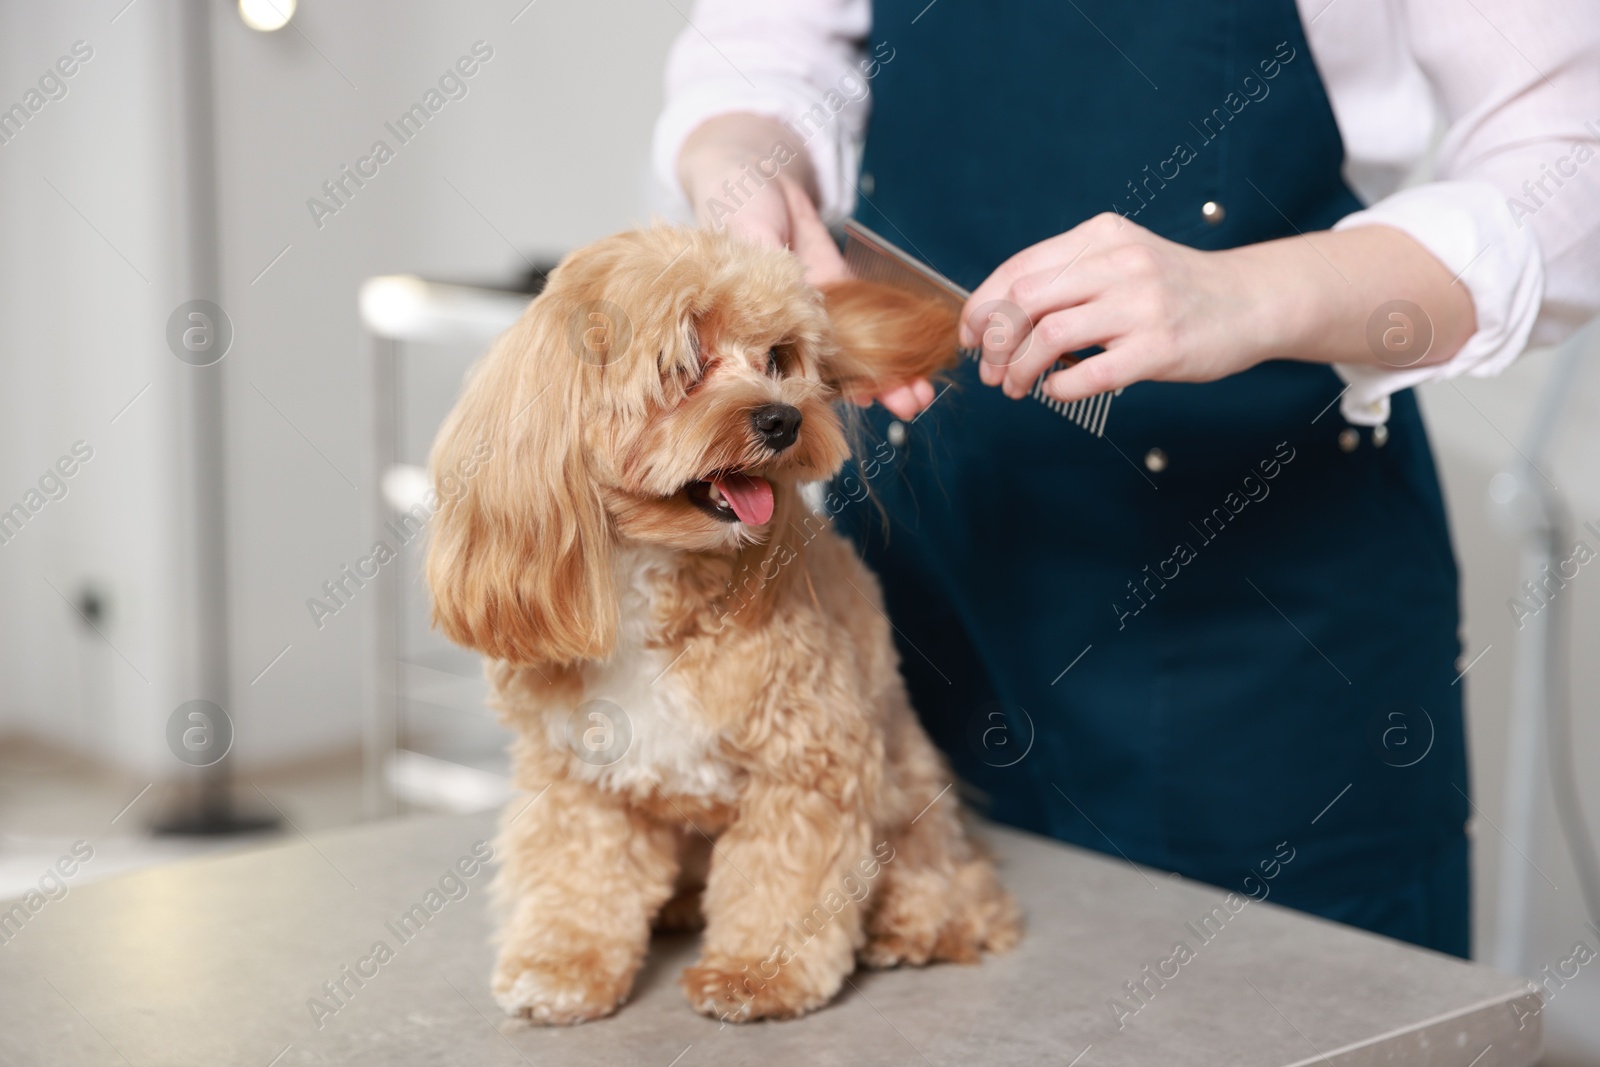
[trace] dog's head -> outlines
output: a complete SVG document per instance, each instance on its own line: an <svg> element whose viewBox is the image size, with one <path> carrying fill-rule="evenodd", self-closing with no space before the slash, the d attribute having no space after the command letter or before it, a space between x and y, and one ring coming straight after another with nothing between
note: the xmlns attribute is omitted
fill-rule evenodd
<svg viewBox="0 0 1600 1067"><path fill-rule="evenodd" d="M623 542L648 543L688 552L733 554L766 538L795 504L796 484L830 478L849 455L835 400L936 370L954 351L955 315L885 287L849 280L821 294L805 284L800 263L788 253L707 231L660 227L606 238L571 254L551 275L546 289L480 363L435 443L432 463L441 499L427 562L436 624L454 640L506 661L567 663L608 655L617 625L612 554Z"/></svg>

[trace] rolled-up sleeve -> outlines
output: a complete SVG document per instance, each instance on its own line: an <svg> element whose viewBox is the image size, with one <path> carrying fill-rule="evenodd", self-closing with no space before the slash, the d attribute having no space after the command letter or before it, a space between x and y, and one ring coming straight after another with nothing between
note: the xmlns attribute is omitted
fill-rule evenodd
<svg viewBox="0 0 1600 1067"><path fill-rule="evenodd" d="M862 55L870 25L870 0L699 0L688 14L685 27L670 48L665 75L665 105L654 130L651 165L656 178L683 207L683 194L677 178L677 158L685 140L694 129L716 115L742 112L768 116L787 124L805 146L816 175L822 213L829 220L844 216L854 207L854 183L868 108L869 64Z"/></svg>
<svg viewBox="0 0 1600 1067"><path fill-rule="evenodd" d="M1405 26L1413 56L1430 83L1448 124L1434 165L1434 181L1401 190L1340 221L1334 229L1383 224L1404 231L1441 261L1473 298L1478 329L1457 354L1441 364L1403 369L1342 365L1337 368L1350 386L1340 407L1349 421L1372 426L1388 419L1390 394L1425 381L1468 375L1486 377L1500 373L1530 345L1556 343L1600 312L1600 9L1590 0L1528 0L1460 5L1452 0L1404 0Z"/></svg>

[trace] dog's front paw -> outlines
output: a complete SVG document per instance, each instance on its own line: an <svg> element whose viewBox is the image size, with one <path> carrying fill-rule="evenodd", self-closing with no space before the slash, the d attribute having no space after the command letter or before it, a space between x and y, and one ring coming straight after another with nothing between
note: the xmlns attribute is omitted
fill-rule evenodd
<svg viewBox="0 0 1600 1067"><path fill-rule="evenodd" d="M570 1025L610 1015L625 1000L631 986L632 973L617 975L614 967L600 952L584 951L564 959L552 959L547 957L503 956L496 966L492 981L492 990L496 1000L508 1014L522 1017L543 1025Z"/></svg>
<svg viewBox="0 0 1600 1067"><path fill-rule="evenodd" d="M938 961L977 963L985 952L1004 953L1020 939L1021 919L1015 900L1000 886L989 861L980 859L967 863L951 877L930 871L915 872L910 878L903 875L887 884L867 925L867 941L858 954L862 963L877 968L926 964Z"/></svg>
<svg viewBox="0 0 1600 1067"><path fill-rule="evenodd" d="M764 1018L783 1019L796 1017L826 1004L838 990L842 978L834 980L830 986L809 979L798 966L781 967L769 979L762 975L774 972L771 961L709 958L685 969L680 980L691 1006L700 1013L727 1021L742 1022Z"/></svg>

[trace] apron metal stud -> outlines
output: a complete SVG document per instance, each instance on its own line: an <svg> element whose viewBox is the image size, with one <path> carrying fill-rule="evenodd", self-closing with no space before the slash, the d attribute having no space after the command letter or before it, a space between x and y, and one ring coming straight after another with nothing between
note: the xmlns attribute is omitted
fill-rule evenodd
<svg viewBox="0 0 1600 1067"><path fill-rule="evenodd" d="M1338 434L1338 443L1341 450L1347 453L1351 453L1358 447L1360 440L1360 434L1356 429L1347 427Z"/></svg>
<svg viewBox="0 0 1600 1067"><path fill-rule="evenodd" d="M1151 448L1144 458L1145 467L1151 472L1158 473L1166 469L1168 462L1168 458L1165 452L1159 448Z"/></svg>
<svg viewBox="0 0 1600 1067"><path fill-rule="evenodd" d="M904 445L907 434L905 425L897 420L890 423L887 429L887 437L890 444L897 448Z"/></svg>
<svg viewBox="0 0 1600 1067"><path fill-rule="evenodd" d="M1201 215L1207 223L1214 226L1220 224L1225 220L1226 212L1223 206L1215 201L1206 201L1201 208Z"/></svg>

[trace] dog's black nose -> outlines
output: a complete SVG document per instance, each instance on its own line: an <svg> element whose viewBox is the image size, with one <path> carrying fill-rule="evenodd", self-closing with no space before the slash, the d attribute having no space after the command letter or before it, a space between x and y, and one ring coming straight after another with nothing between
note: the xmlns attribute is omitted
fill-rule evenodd
<svg viewBox="0 0 1600 1067"><path fill-rule="evenodd" d="M783 451L795 443L802 418L801 412L791 405L774 403L757 408L751 414L751 421L756 433L760 435L766 445L776 451Z"/></svg>

